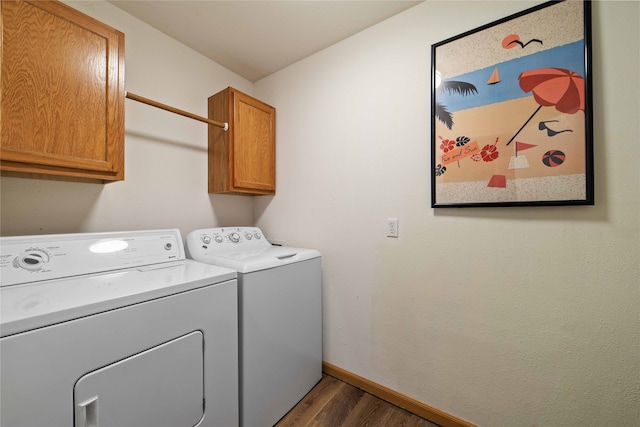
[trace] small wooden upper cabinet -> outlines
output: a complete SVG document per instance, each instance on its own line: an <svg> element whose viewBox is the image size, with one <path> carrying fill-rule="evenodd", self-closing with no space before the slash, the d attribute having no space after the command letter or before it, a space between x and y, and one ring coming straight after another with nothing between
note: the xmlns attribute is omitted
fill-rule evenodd
<svg viewBox="0 0 640 427"><path fill-rule="evenodd" d="M27 1L2 0L0 28L2 37L2 46L0 58L1 77L0 170L52 175L59 175L112 181L124 179L124 34L58 1L46 0Z"/></svg>
<svg viewBox="0 0 640 427"><path fill-rule="evenodd" d="M210 119L220 122L226 122L230 125L228 131L210 125L208 139L209 143L209 169L208 188L210 193L223 193L257 195L275 195L275 108L230 87L208 98L208 115Z"/></svg>

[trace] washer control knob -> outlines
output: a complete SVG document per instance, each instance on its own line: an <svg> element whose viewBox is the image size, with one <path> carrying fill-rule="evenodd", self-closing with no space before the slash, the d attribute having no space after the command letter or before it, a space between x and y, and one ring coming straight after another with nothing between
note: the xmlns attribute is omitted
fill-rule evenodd
<svg viewBox="0 0 640 427"><path fill-rule="evenodd" d="M214 237L215 242L218 243L222 243L224 239L223 238L221 235L217 234Z"/></svg>
<svg viewBox="0 0 640 427"><path fill-rule="evenodd" d="M234 243L238 243L240 240L240 234L234 232L228 235L229 239L229 240Z"/></svg>
<svg viewBox="0 0 640 427"><path fill-rule="evenodd" d="M211 238L208 236L203 236L202 239L203 243L208 244L211 242Z"/></svg>
<svg viewBox="0 0 640 427"><path fill-rule="evenodd" d="M262 236L261 235L259 232L254 232L254 235L256 239L261 239Z"/></svg>
<svg viewBox="0 0 640 427"><path fill-rule="evenodd" d="M164 245L164 249L167 250L171 250L172 248L172 243L167 243Z"/></svg>
<svg viewBox="0 0 640 427"><path fill-rule="evenodd" d="M251 240L253 236L252 237L251 233L247 232L246 234L245 232L245 237L247 240Z"/></svg>

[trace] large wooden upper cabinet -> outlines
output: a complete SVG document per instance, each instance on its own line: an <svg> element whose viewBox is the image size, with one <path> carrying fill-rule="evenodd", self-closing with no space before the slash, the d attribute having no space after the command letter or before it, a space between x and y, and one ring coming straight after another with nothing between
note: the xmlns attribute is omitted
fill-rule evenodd
<svg viewBox="0 0 640 427"><path fill-rule="evenodd" d="M124 34L60 2L47 0L27 1L2 0L0 28L2 37L1 65L0 170L96 179L106 182L124 179Z"/></svg>
<svg viewBox="0 0 640 427"><path fill-rule="evenodd" d="M220 122L227 122L229 126L228 132L214 126L209 126L208 142L209 146L209 167L208 187L209 193L221 193L255 195L275 195L275 108L230 87L208 98L208 115L210 119Z"/></svg>

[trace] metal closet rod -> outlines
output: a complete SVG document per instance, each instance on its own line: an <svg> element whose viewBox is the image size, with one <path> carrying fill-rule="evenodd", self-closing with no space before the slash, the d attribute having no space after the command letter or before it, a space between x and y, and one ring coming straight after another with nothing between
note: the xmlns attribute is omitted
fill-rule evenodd
<svg viewBox="0 0 640 427"><path fill-rule="evenodd" d="M222 128L223 130L227 131L229 127L228 123L222 123L187 112L143 97L132 93L125 90L125 97L158 108L177 114L196 120L203 122Z"/></svg>

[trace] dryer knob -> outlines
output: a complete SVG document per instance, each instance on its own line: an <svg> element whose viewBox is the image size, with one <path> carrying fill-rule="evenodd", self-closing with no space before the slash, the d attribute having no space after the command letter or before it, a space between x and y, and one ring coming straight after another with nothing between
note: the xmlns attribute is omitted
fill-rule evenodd
<svg viewBox="0 0 640 427"><path fill-rule="evenodd" d="M38 271L42 269L49 261L49 256L47 252L41 249L32 249L27 252L14 260L14 266L30 271Z"/></svg>

